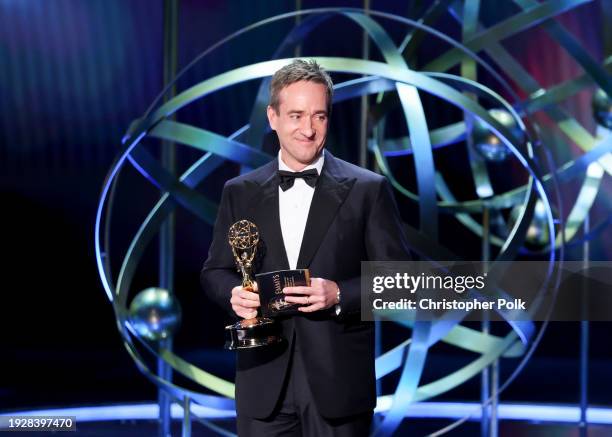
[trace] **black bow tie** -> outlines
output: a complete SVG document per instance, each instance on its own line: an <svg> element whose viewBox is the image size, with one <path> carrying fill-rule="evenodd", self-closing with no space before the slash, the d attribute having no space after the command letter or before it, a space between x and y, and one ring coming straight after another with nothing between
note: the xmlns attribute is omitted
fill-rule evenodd
<svg viewBox="0 0 612 437"><path fill-rule="evenodd" d="M278 171L278 175L280 179L279 186L284 192L292 187L296 178L302 178L310 186L314 188L318 177L318 171L315 169L310 169L300 172L293 172L281 170Z"/></svg>

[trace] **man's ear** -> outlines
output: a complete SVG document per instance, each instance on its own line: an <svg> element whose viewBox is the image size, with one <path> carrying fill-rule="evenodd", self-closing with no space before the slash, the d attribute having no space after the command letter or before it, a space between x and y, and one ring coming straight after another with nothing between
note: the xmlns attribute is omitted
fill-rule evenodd
<svg viewBox="0 0 612 437"><path fill-rule="evenodd" d="M276 130L276 123L278 116L274 108L272 108L269 104L267 107L267 116L270 126L272 130Z"/></svg>

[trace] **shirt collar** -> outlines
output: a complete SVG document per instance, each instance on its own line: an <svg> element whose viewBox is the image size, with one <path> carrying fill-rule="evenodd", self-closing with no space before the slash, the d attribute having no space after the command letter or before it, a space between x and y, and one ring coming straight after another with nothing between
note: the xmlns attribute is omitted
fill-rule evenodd
<svg viewBox="0 0 612 437"><path fill-rule="evenodd" d="M324 162L324 156L325 154L323 150L322 150L317 160L313 163L305 167L302 171L315 168L320 176L322 169ZM281 150L279 150L278 155L279 170L294 172L294 170L290 169L284 162L281 157Z"/></svg>

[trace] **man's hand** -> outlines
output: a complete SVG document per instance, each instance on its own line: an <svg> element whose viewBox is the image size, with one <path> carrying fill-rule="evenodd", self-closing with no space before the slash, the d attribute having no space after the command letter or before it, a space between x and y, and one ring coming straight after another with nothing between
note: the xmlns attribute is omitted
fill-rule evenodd
<svg viewBox="0 0 612 437"><path fill-rule="evenodd" d="M338 286L335 282L321 278L312 278L310 287L301 286L284 288L285 300L292 303L304 304L308 306L299 307L298 310L304 312L310 312L327 309L338 303Z"/></svg>
<svg viewBox="0 0 612 437"><path fill-rule="evenodd" d="M230 301L234 312L240 317L248 320L257 316L257 309L260 305L260 300L259 295L256 291L258 290L256 282L254 284L254 292L247 288L243 288L242 286L237 286L232 289Z"/></svg>

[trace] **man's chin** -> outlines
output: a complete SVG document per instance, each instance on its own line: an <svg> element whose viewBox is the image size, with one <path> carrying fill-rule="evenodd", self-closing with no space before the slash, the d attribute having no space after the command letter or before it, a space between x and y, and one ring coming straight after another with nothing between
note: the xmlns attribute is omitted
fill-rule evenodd
<svg viewBox="0 0 612 437"><path fill-rule="evenodd" d="M292 155L293 160L300 164L301 165L306 166L311 164L315 162L318 158L322 152L323 148L316 152L311 151L305 152L299 155L295 154Z"/></svg>
<svg viewBox="0 0 612 437"><path fill-rule="evenodd" d="M315 152L311 151L307 152L309 153L304 153L300 158L301 163L302 162L308 162L309 164L316 160L320 155L322 153L322 149Z"/></svg>
<svg viewBox="0 0 612 437"><path fill-rule="evenodd" d="M313 164L318 158L319 156L319 154L314 154L316 155L310 155L307 157L303 157L303 159L300 159L300 164L304 165L305 166Z"/></svg>

